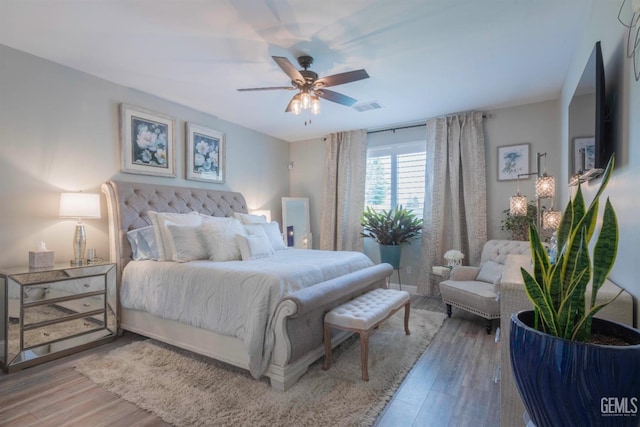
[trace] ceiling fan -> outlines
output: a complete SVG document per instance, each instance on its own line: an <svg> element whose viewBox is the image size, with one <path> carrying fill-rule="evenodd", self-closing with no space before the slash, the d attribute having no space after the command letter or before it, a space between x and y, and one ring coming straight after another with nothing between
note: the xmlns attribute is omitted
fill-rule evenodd
<svg viewBox="0 0 640 427"><path fill-rule="evenodd" d="M299 70L285 57L271 56L278 65L291 79L292 86L285 86L238 89L240 91L287 90L299 90L286 107L285 112L291 112L297 115L304 109L311 109L312 114L317 114L319 110L319 97L346 106L351 106L358 101L353 98L324 88L335 86L369 78L367 72L363 69L341 73L319 78L317 74L309 69L314 59L310 56L305 55L297 58L299 64L304 70Z"/></svg>

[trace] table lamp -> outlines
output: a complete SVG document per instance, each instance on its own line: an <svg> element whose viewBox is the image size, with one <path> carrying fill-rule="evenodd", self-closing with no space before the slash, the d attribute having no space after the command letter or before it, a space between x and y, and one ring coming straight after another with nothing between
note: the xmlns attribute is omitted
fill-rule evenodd
<svg viewBox="0 0 640 427"><path fill-rule="evenodd" d="M81 219L100 219L100 195L88 193L61 193L59 215L62 218L77 218L78 222L76 225L73 240L73 249L74 259L70 262L74 265L84 265L84 256L86 245L86 237L84 225Z"/></svg>

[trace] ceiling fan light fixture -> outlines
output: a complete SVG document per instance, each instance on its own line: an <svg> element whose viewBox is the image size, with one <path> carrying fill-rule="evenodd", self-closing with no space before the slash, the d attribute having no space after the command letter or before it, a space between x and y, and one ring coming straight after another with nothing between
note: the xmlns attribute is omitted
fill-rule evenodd
<svg viewBox="0 0 640 427"><path fill-rule="evenodd" d="M307 92L309 91L303 91L300 96L302 109L309 109L311 105L311 95Z"/></svg>
<svg viewBox="0 0 640 427"><path fill-rule="evenodd" d="M296 94L291 102L291 111L294 115L298 115L301 113L302 107L301 108L300 94Z"/></svg>
<svg viewBox="0 0 640 427"><path fill-rule="evenodd" d="M316 115L319 113L320 109L320 104L319 99L317 96L313 96L312 98L311 105L311 110L312 114Z"/></svg>

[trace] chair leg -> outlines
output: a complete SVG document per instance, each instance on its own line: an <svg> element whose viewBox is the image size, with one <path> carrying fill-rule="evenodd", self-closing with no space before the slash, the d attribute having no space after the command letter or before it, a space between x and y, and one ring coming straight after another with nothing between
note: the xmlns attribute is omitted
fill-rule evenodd
<svg viewBox="0 0 640 427"><path fill-rule="evenodd" d="M491 334L492 328L492 320L490 319L486 319L486 323L485 326L487 334Z"/></svg>
<svg viewBox="0 0 640 427"><path fill-rule="evenodd" d="M450 304L446 304L446 312L448 317L450 318L452 314L452 306Z"/></svg>
<svg viewBox="0 0 640 427"><path fill-rule="evenodd" d="M324 327L324 335L325 355L325 359L324 363L323 370L329 370L331 363L331 354L332 350L331 345L331 339L330 328L325 322Z"/></svg>

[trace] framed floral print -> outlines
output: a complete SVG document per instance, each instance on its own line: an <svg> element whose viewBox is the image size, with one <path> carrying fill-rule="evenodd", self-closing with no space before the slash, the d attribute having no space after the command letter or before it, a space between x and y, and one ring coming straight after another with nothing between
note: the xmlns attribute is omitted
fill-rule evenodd
<svg viewBox="0 0 640 427"><path fill-rule="evenodd" d="M169 116L121 103L121 150L122 172L158 176L175 177L175 119Z"/></svg>
<svg viewBox="0 0 640 427"><path fill-rule="evenodd" d="M513 180L518 179L518 174L528 174L529 170L530 144L528 143L498 147L497 165L498 181ZM519 179L528 179L530 176L524 176Z"/></svg>
<svg viewBox="0 0 640 427"><path fill-rule="evenodd" d="M186 123L186 178L189 180L203 181L215 183L225 183L225 136L222 132L192 123Z"/></svg>

